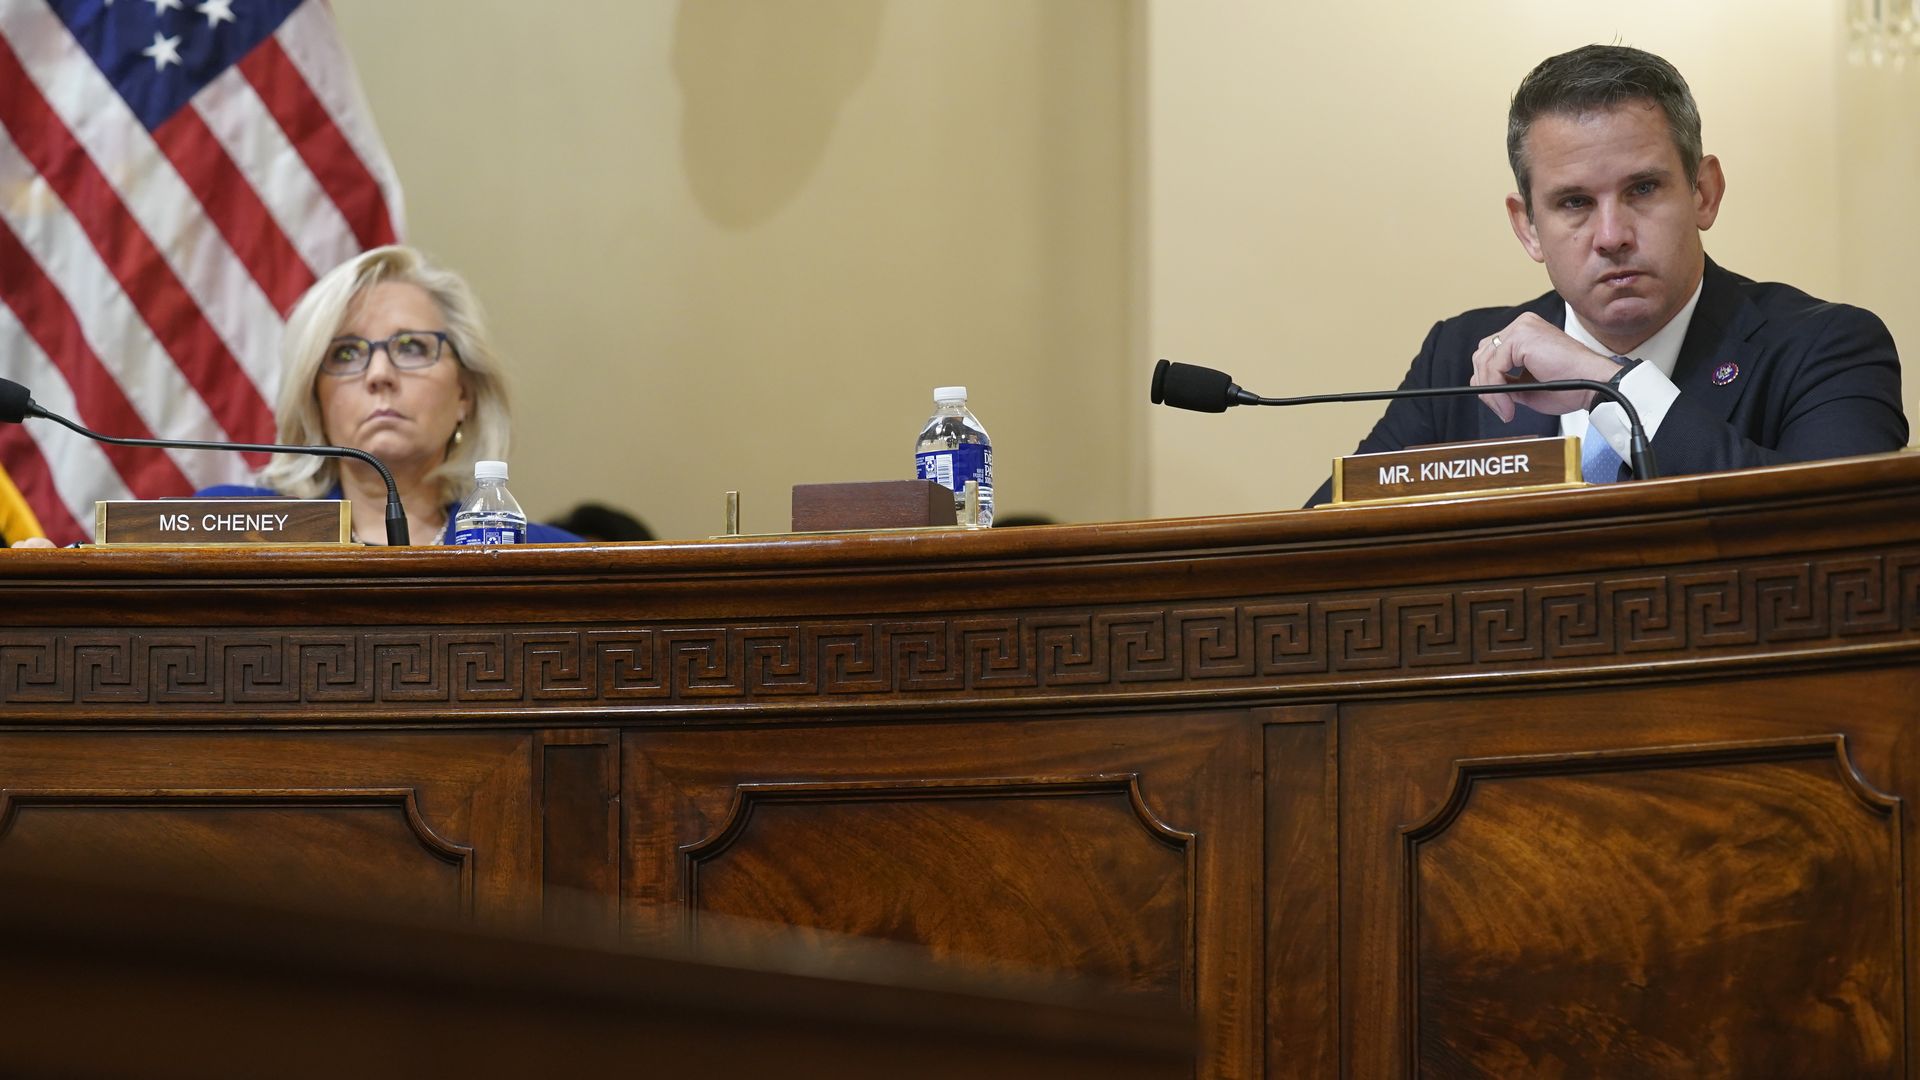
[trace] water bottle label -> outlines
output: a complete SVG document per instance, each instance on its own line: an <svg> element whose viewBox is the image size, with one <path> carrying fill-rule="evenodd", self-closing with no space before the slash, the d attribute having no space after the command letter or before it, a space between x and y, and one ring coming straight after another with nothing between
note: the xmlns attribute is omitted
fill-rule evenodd
<svg viewBox="0 0 1920 1080"><path fill-rule="evenodd" d="M456 530L452 541L456 545L506 545L524 542L524 537L519 530L511 526L485 526Z"/></svg>
<svg viewBox="0 0 1920 1080"><path fill-rule="evenodd" d="M967 481L976 481L984 492L990 490L991 448L985 445L969 443L946 450L924 452L916 455L918 478L935 481L957 493L963 491Z"/></svg>
<svg viewBox="0 0 1920 1080"><path fill-rule="evenodd" d="M992 452L990 446L978 444L962 444L949 450L930 451L916 454L917 477L921 479L933 480L955 492L956 511L961 511L965 485L970 481L977 483L980 511L978 525L991 525L993 518L993 488L991 482Z"/></svg>

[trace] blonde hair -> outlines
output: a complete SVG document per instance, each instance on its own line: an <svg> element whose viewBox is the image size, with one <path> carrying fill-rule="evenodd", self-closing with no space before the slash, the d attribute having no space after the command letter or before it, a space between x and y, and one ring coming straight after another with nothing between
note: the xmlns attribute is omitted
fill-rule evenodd
<svg viewBox="0 0 1920 1080"><path fill-rule="evenodd" d="M453 357L442 357L460 364L460 379L470 398L470 414L462 425L460 442L448 448L445 462L432 474L442 502L455 501L470 486L474 461L508 459L510 428L506 377L486 329L479 302L466 282L455 272L438 266L414 248L395 245L372 249L333 269L309 288L290 313L282 337L282 379L276 402L277 440L290 445L321 445L326 441L316 388L322 358L364 294L379 283L413 284L430 294L443 316ZM301 455L275 455L258 476L262 484L284 494L304 498L320 497L339 483L338 459Z"/></svg>

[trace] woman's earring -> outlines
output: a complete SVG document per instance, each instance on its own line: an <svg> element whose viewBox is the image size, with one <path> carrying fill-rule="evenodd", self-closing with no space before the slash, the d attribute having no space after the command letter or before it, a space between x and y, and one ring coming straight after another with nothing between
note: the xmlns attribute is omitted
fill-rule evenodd
<svg viewBox="0 0 1920 1080"><path fill-rule="evenodd" d="M463 431L464 421L458 422L449 442L450 448L456 448L463 442Z"/></svg>

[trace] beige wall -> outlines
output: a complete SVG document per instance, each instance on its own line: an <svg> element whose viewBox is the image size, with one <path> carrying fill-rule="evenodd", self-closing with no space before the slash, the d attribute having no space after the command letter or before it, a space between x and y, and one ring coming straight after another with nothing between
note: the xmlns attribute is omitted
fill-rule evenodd
<svg viewBox="0 0 1920 1080"><path fill-rule="evenodd" d="M1907 351L1903 387L1910 426L1920 419L1920 325L1920 170L1920 64L1910 63L1901 69L1845 64L1840 67L1840 136L1842 148L1840 203L1841 279L1845 296L1878 312ZM1916 431L1912 443L1920 447L1920 431Z"/></svg>
<svg viewBox="0 0 1920 1080"><path fill-rule="evenodd" d="M472 278L519 373L513 489L536 515L592 496L634 508L664 537L719 532L723 491L741 489L747 530L784 530L793 483L912 476L913 441L939 384L965 383L994 441L1001 512L1042 511L1073 520L1123 517L1145 506L1136 478L1077 426L1098 424L1126 446L1138 417L1107 373L1127 351L1130 6L1108 0L945 2L866 0L559 0L541 5L482 0L335 0L334 8L406 190L410 238Z"/></svg>
<svg viewBox="0 0 1920 1080"><path fill-rule="evenodd" d="M1237 512L1297 506L1378 414L1372 405L1201 416L1148 408L1145 379L1158 355L1221 367L1268 395L1393 386L1432 322L1472 306L1513 303L1547 288L1505 225L1504 107L1515 83L1538 58L1585 42L1618 40L1668 55L1691 79L1730 189L1707 249L1728 267L1879 309L1903 340L1920 340L1911 294L1920 228L1920 70L1867 72L1844 65L1839 4L1815 0L1623 0L1605 5L1537 0L1302 2L1231 0L566 0L534 6L492 0L333 0L408 192L411 237L473 277L522 373L515 488L537 513L596 496L636 508L667 537L714 532L723 489L743 489L749 530L782 529L791 483L904 475L932 385L964 380L994 437L1003 511L1039 510L1070 520Z"/></svg>

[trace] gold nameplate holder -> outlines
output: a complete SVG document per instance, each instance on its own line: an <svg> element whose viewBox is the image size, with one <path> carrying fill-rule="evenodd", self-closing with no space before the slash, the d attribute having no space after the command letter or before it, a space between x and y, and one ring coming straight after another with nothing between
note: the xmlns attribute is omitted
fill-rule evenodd
<svg viewBox="0 0 1920 1080"><path fill-rule="evenodd" d="M351 542L350 504L343 500L303 500L269 497L265 498L194 498L129 501L103 501L96 504L96 544L103 546L190 546L305 545L347 544Z"/></svg>
<svg viewBox="0 0 1920 1080"><path fill-rule="evenodd" d="M1464 495L1577 486L1582 484L1580 438L1562 437L1484 440L1434 445L1389 452L1345 456L1334 459L1332 504L1401 502Z"/></svg>

